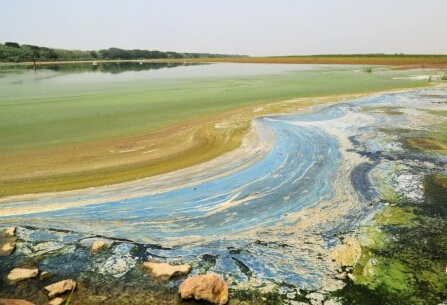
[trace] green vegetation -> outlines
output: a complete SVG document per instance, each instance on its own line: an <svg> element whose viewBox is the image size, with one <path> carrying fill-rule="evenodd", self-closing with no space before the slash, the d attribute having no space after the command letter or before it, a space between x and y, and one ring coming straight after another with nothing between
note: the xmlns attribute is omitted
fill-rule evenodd
<svg viewBox="0 0 447 305"><path fill-rule="evenodd" d="M445 122L440 124L433 126L433 130L414 133L411 133L403 139L404 144L415 149L422 150L431 151L442 154L447 155L447 122ZM431 115L446 116L446 111L431 111Z"/></svg>
<svg viewBox="0 0 447 305"><path fill-rule="evenodd" d="M91 61L114 60L136 60L149 59L161 61L180 62L186 61L191 62L203 61L216 62L263 63L328 64L348 64L371 65L393 65L428 66L447 67L447 55L397 54L337 54L294 56L250 57L246 55L232 55L226 54L165 52L153 50L126 50L113 47L108 49L83 51L81 50L69 50L45 47L23 44L21 45L15 42L6 42L0 45L0 62L9 62L16 63L33 61L34 58L37 62L56 61ZM368 72L373 72L372 67L368 67L363 71ZM441 79L446 80L446 74Z"/></svg>
<svg viewBox="0 0 447 305"><path fill-rule="evenodd" d="M98 51L92 51L70 50L43 47L25 44L21 45L14 42L6 42L0 45L0 62L24 62L36 60L37 61L64 61L105 60L128 60L151 59L174 59L197 58L209 58L224 57L229 58L241 55L216 54L204 53L187 53L167 52L143 50L135 49L131 50L127 50L116 48L103 49Z"/></svg>

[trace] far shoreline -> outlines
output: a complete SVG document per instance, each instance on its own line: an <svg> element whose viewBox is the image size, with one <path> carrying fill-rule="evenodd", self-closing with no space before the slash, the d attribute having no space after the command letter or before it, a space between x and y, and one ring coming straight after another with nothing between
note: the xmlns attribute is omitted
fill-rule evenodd
<svg viewBox="0 0 447 305"><path fill-rule="evenodd" d="M385 54L381 55L374 54L368 55L359 54L361 55L321 55L299 56L279 56L257 57L233 57L211 58L189 58L167 59L113 59L91 60L78 60L72 61L68 60L54 61L35 61L36 67L52 65L78 64L111 63L208 63L246 63L269 64L331 64L354 65L378 65L393 66L398 69L431 68L447 69L447 55L389 55ZM27 61L25 62L0 62L0 66L34 66L34 61Z"/></svg>

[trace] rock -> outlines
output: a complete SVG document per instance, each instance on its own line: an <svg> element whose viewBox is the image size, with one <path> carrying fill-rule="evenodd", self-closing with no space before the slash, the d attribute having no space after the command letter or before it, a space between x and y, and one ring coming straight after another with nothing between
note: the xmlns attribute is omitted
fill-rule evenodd
<svg viewBox="0 0 447 305"><path fill-rule="evenodd" d="M11 254L14 251L17 238L15 236L16 227L11 227L0 230L0 256L7 256Z"/></svg>
<svg viewBox="0 0 447 305"><path fill-rule="evenodd" d="M187 274L191 271L191 266L187 264L179 265L171 265L167 263L146 262L144 263L143 264L143 268L144 267L150 271L150 275L154 277L160 278L164 278L168 279L174 276L183 275Z"/></svg>
<svg viewBox="0 0 447 305"><path fill-rule="evenodd" d="M94 242L91 248L91 254L95 254L96 253L102 249L108 246L108 244L103 240L98 240Z"/></svg>
<svg viewBox="0 0 447 305"><path fill-rule="evenodd" d="M54 296L59 295L67 291L70 291L76 288L76 283L74 280L68 279L44 287L45 290L48 291L48 297L51 298L56 297Z"/></svg>
<svg viewBox="0 0 447 305"><path fill-rule="evenodd" d="M228 301L228 286L226 282L221 278L215 274L209 274L205 275L200 275L188 278L180 285L179 290L180 297L183 299L188 299L193 298L196 300L202 300L207 301L213 304L220 305L226 304Z"/></svg>
<svg viewBox="0 0 447 305"><path fill-rule="evenodd" d="M16 238L14 237L12 238L0 238L0 256L7 256L11 254L14 250L15 248Z"/></svg>
<svg viewBox="0 0 447 305"><path fill-rule="evenodd" d="M15 235L16 227L8 227L10 228L5 228L1 230L0 231L0 237L15 237Z"/></svg>
<svg viewBox="0 0 447 305"><path fill-rule="evenodd" d="M354 236L349 236L344 240L343 244L340 244L330 251L330 255L332 259L336 261L339 265L344 266L354 266L358 261L361 255L361 246L358 240Z"/></svg>
<svg viewBox="0 0 447 305"><path fill-rule="evenodd" d="M39 271L38 268L15 268L8 274L7 279L11 284L14 284L21 281L28 279L37 277Z"/></svg>
<svg viewBox="0 0 447 305"><path fill-rule="evenodd" d="M35 305L35 304L25 300L21 299L0 299L0 305Z"/></svg>
<svg viewBox="0 0 447 305"><path fill-rule="evenodd" d="M65 303L65 299L58 297L55 298L47 303L49 305L61 305Z"/></svg>
<svg viewBox="0 0 447 305"><path fill-rule="evenodd" d="M43 271L42 273L41 271L40 278L42 280L44 280L52 276L51 275L49 272L45 271Z"/></svg>

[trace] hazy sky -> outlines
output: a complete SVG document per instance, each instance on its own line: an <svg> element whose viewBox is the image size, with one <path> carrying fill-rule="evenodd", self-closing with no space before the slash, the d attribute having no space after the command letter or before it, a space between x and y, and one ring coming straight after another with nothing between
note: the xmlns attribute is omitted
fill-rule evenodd
<svg viewBox="0 0 447 305"><path fill-rule="evenodd" d="M343 53L416 53L447 54L447 0L254 0L0 0L0 43L11 41L26 44L73 49L94 50L111 47L148 49L153 50L185 52L203 52L257 55L291 55Z"/></svg>

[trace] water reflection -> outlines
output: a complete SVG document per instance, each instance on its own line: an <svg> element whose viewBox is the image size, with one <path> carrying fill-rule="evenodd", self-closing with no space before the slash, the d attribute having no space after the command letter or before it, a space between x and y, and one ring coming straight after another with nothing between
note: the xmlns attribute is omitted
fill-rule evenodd
<svg viewBox="0 0 447 305"><path fill-rule="evenodd" d="M38 70L43 69L56 71L61 72L79 73L88 72L100 72L104 73L117 74L130 71L134 72L152 70L157 70L161 69L191 66L209 65L205 63L159 63L137 62L99 62L95 64L89 63L58 64L44 65L37 65L36 67ZM33 69L35 68L31 65L26 68L29 69Z"/></svg>

